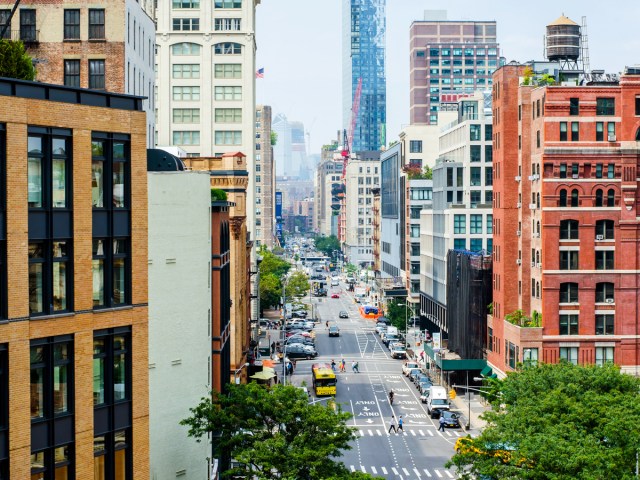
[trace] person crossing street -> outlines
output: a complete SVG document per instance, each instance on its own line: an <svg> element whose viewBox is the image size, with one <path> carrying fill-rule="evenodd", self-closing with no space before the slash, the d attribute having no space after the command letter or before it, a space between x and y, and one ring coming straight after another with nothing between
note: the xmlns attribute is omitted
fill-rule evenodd
<svg viewBox="0 0 640 480"><path fill-rule="evenodd" d="M396 421L395 417L393 414L389 422L389 428L388 433L390 434L392 430L397 434Z"/></svg>

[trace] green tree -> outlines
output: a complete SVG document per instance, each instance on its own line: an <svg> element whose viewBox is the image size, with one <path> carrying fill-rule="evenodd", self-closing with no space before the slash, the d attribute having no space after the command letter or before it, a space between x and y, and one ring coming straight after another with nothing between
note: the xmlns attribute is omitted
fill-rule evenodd
<svg viewBox="0 0 640 480"><path fill-rule="evenodd" d="M333 256L333 250L340 250L340 242L335 235L327 236L319 236L314 239L315 248L319 251L323 252L327 256Z"/></svg>
<svg viewBox="0 0 640 480"><path fill-rule="evenodd" d="M282 289L280 279L273 274L261 275L259 287L260 301L260 309L276 307L280 304L282 293Z"/></svg>
<svg viewBox="0 0 640 480"><path fill-rule="evenodd" d="M618 367L611 364L600 366L576 366L566 362L555 365L528 366L500 381L491 382L492 410L483 415L488 425L480 436L468 440L446 466L456 466L461 478L467 479L485 476L495 479L600 479L604 478L635 479L634 473L640 436L640 402L638 398L640 379L621 373Z"/></svg>
<svg viewBox="0 0 640 480"><path fill-rule="evenodd" d="M33 81L35 78L35 69L33 65L31 57L26 52L23 43L18 41L0 40L0 77L12 78Z"/></svg>
<svg viewBox="0 0 640 480"><path fill-rule="evenodd" d="M404 332L406 324L406 317L407 313L404 304L394 300L387 303L385 315L390 321L391 325L398 328L398 331Z"/></svg>
<svg viewBox="0 0 640 480"><path fill-rule="evenodd" d="M277 143L278 136L277 132L272 130L270 134L270 142L271 146L275 146Z"/></svg>
<svg viewBox="0 0 640 480"><path fill-rule="evenodd" d="M295 297L301 297L307 294L309 290L310 286L308 276L304 272L300 271L294 271L290 276L287 282L285 291L288 299Z"/></svg>
<svg viewBox="0 0 640 480"><path fill-rule="evenodd" d="M212 393L212 398L202 398L200 403L190 410L191 416L180 423L189 428L188 435L199 439L213 433L218 440L214 445L216 456L225 451L241 465L226 472L224 476L245 475L262 480L279 479L333 479L352 478L371 479L368 475L352 476L343 463L336 460L344 450L351 449L350 442L355 439L355 429L346 425L352 414L322 403L309 404L307 395L299 389L292 386L276 385L269 389L255 383L244 385L228 385L228 394Z"/></svg>
<svg viewBox="0 0 640 480"><path fill-rule="evenodd" d="M287 273L291 267L290 263L271 252L263 248L260 253L262 260L259 266L259 269L261 276L269 274L273 274L278 278L282 278Z"/></svg>

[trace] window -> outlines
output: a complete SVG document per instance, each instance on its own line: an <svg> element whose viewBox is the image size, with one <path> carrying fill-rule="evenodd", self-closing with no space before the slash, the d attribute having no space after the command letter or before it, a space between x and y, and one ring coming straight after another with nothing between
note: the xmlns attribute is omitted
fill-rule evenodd
<svg viewBox="0 0 640 480"><path fill-rule="evenodd" d="M575 116L579 115L579 98L570 98L570 113L569 111L570 116Z"/></svg>
<svg viewBox="0 0 640 480"><path fill-rule="evenodd" d="M536 148L540 148L541 146L541 134L540 130L537 130L536 133ZM566 124L565 126L565 131L566 129ZM561 134L562 136L562 133ZM565 139L566 141L566 138Z"/></svg>
<svg viewBox="0 0 640 480"><path fill-rule="evenodd" d="M473 191L473 189L470 193L470 203L472 207L476 206L479 203L481 203L481 192L479 191Z"/></svg>
<svg viewBox="0 0 640 480"><path fill-rule="evenodd" d="M454 234L465 234L466 232L466 215L463 215L457 214L455 215L454 216Z"/></svg>
<svg viewBox="0 0 640 480"><path fill-rule="evenodd" d="M229 9L233 8L235 9L242 8L242 0L215 0L214 5L215 8L229 8Z"/></svg>
<svg viewBox="0 0 640 480"><path fill-rule="evenodd" d="M615 190L613 189L609 189L607 192L607 207L614 207L615 205Z"/></svg>
<svg viewBox="0 0 640 480"><path fill-rule="evenodd" d="M242 78L242 64L216 64L214 70L215 78L230 78L237 79Z"/></svg>
<svg viewBox="0 0 640 480"><path fill-rule="evenodd" d="M603 116L611 116L615 115L615 98L596 98L596 115Z"/></svg>
<svg viewBox="0 0 640 480"><path fill-rule="evenodd" d="M242 141L242 131L215 131L215 145L241 145Z"/></svg>
<svg viewBox="0 0 640 480"><path fill-rule="evenodd" d="M523 363L526 365L530 365L534 366L537 365L538 361L538 348L523 348Z"/></svg>
<svg viewBox="0 0 640 480"><path fill-rule="evenodd" d="M595 206L598 207L602 207L603 205L603 192L601 189L597 189L595 193Z"/></svg>
<svg viewBox="0 0 640 480"><path fill-rule="evenodd" d="M470 233L473 234L482 234L482 215L480 214L471 214L470 217Z"/></svg>
<svg viewBox="0 0 640 480"><path fill-rule="evenodd" d="M614 347L596 347L595 350L596 357L595 360L595 365L602 366L606 363L614 363Z"/></svg>
<svg viewBox="0 0 640 480"><path fill-rule="evenodd" d="M470 162L481 162L481 151L482 147L479 145L470 145Z"/></svg>
<svg viewBox="0 0 640 480"><path fill-rule="evenodd" d="M9 22L9 18L11 11L11 9L0 9L0 32ZM4 34L3 39L11 39L11 28L9 24Z"/></svg>
<svg viewBox="0 0 640 480"><path fill-rule="evenodd" d="M485 186L492 186L493 182L493 167L486 167L485 170Z"/></svg>
<svg viewBox="0 0 640 480"><path fill-rule="evenodd" d="M636 96L635 99L635 114L636 116L640 116L640 96ZM2 24L0 21L0 25Z"/></svg>
<svg viewBox="0 0 640 480"><path fill-rule="evenodd" d="M578 335L578 315L572 314L561 314L559 317L559 331L560 335Z"/></svg>
<svg viewBox="0 0 640 480"><path fill-rule="evenodd" d="M559 122L560 133L559 140L562 141L567 141L567 122Z"/></svg>
<svg viewBox="0 0 640 480"><path fill-rule="evenodd" d="M579 193L577 189L573 189L571 193L571 207L578 207L579 205Z"/></svg>
<svg viewBox="0 0 640 480"><path fill-rule="evenodd" d="M470 127L470 141L477 141L481 140L481 125L471 124Z"/></svg>
<svg viewBox="0 0 640 480"><path fill-rule="evenodd" d="M452 187L453 185L453 168L447 168L446 176L447 178L447 185L448 187Z"/></svg>
<svg viewBox="0 0 640 480"><path fill-rule="evenodd" d="M89 40L105 40L105 9L89 9Z"/></svg>
<svg viewBox="0 0 640 480"><path fill-rule="evenodd" d="M199 18L173 18L172 23L172 27L173 31L199 31Z"/></svg>
<svg viewBox="0 0 640 480"><path fill-rule="evenodd" d="M89 60L89 88L94 89L105 90L105 60Z"/></svg>
<svg viewBox="0 0 640 480"><path fill-rule="evenodd" d="M616 139L615 123L613 122L608 122L607 125L607 140L610 141L615 141Z"/></svg>
<svg viewBox="0 0 640 480"><path fill-rule="evenodd" d="M595 314L595 335L614 335L614 318L615 318L613 314Z"/></svg>
<svg viewBox="0 0 640 480"><path fill-rule="evenodd" d="M595 178L603 178L603 165L599 163L594 166L596 167L595 174Z"/></svg>
<svg viewBox="0 0 640 480"><path fill-rule="evenodd" d="M492 152L492 145L485 145L485 162L492 162L493 157Z"/></svg>
<svg viewBox="0 0 640 480"><path fill-rule="evenodd" d="M48 135L46 130L34 127L28 137L28 162L27 167L28 189L28 208L67 208L72 206L67 204L70 194L71 181L70 177L71 147L70 130L68 133L69 137L61 136L62 131L58 130L59 135Z"/></svg>
<svg viewBox="0 0 640 480"><path fill-rule="evenodd" d="M80 60L64 60L64 85L71 87L80 87Z"/></svg>
<svg viewBox="0 0 640 480"><path fill-rule="evenodd" d="M242 100L242 87L238 86L216 86L214 92L215 100L219 101L224 100L234 101L238 101Z"/></svg>
<svg viewBox="0 0 640 480"><path fill-rule="evenodd" d="M560 347L559 352L560 360L577 365L578 363L578 347Z"/></svg>
<svg viewBox="0 0 640 480"><path fill-rule="evenodd" d="M560 303L578 303L578 284L570 282L560 283Z"/></svg>
<svg viewBox="0 0 640 480"><path fill-rule="evenodd" d="M470 170L470 182L471 186L481 186L481 176L482 178L481 172L481 168L479 167L471 167Z"/></svg>
<svg viewBox="0 0 640 480"><path fill-rule="evenodd" d="M173 0L172 3L172 8L177 9L199 9L200 7L200 0Z"/></svg>
<svg viewBox="0 0 640 480"><path fill-rule="evenodd" d="M71 310L70 300L72 276L70 272L71 256L70 251L70 242L64 241L39 241L41 242L29 242L29 307L31 315L50 314Z"/></svg>
<svg viewBox="0 0 640 480"><path fill-rule="evenodd" d="M614 284L609 282L600 282L596 284L596 290L595 303L613 303L614 299Z"/></svg>
<svg viewBox="0 0 640 480"><path fill-rule="evenodd" d="M36 18L36 10L30 9L20 9L20 40L27 43L37 41Z"/></svg>
<svg viewBox="0 0 640 480"><path fill-rule="evenodd" d="M579 224L578 220L561 220L560 225L560 240L579 240L579 230L578 228Z"/></svg>
<svg viewBox="0 0 640 480"><path fill-rule="evenodd" d="M560 163L559 178L567 178L567 165L566 163L562 163L561 165Z"/></svg>
<svg viewBox="0 0 640 480"><path fill-rule="evenodd" d="M219 31L237 31L241 30L241 18L215 18L214 21L214 30Z"/></svg>
<svg viewBox="0 0 640 480"><path fill-rule="evenodd" d="M94 478L102 480L133 480L131 421L131 334L128 326L115 329L98 331L94 333L93 354L94 435Z"/></svg>
<svg viewBox="0 0 640 480"><path fill-rule="evenodd" d="M225 43L219 43L214 45L214 53L217 55L240 55L242 52L242 45L237 43L227 42Z"/></svg>
<svg viewBox="0 0 640 480"><path fill-rule="evenodd" d="M481 238L473 238L471 239L470 240L470 251L475 252L481 251L483 249L482 244L483 242Z"/></svg>
<svg viewBox="0 0 640 480"><path fill-rule="evenodd" d="M418 140L411 140L410 143L410 153L422 153L422 141Z"/></svg>
<svg viewBox="0 0 640 480"><path fill-rule="evenodd" d="M596 122L596 141L604 141L604 123L602 122Z"/></svg>
<svg viewBox="0 0 640 480"><path fill-rule="evenodd" d="M559 256L560 270L577 270L579 262L579 251L573 251L561 250Z"/></svg>
<svg viewBox="0 0 640 480"><path fill-rule="evenodd" d="M493 192L490 190L485 190L485 203L490 204L492 203L493 199Z"/></svg>
<svg viewBox="0 0 640 480"><path fill-rule="evenodd" d="M215 108L215 123L242 123L242 108ZM257 147L260 144L256 144Z"/></svg>
<svg viewBox="0 0 640 480"><path fill-rule="evenodd" d="M613 164L608 164L607 167L607 177L608 179L612 179L615 178L615 165Z"/></svg>
<svg viewBox="0 0 640 480"><path fill-rule="evenodd" d="M200 145L200 131L174 131L172 136L173 140L173 144L178 145Z"/></svg>
<svg viewBox="0 0 640 480"><path fill-rule="evenodd" d="M172 64L172 77L179 79L184 78L189 79L193 78L195 79L200 78L200 64Z"/></svg>
<svg viewBox="0 0 640 480"><path fill-rule="evenodd" d="M567 190L565 189L561 189L559 193L559 206L562 207L566 207L567 205Z"/></svg>
<svg viewBox="0 0 640 480"><path fill-rule="evenodd" d="M466 239L462 238L456 238L458 239L454 239L454 249L459 250L466 250Z"/></svg>
<svg viewBox="0 0 640 480"><path fill-rule="evenodd" d="M571 141L579 141L579 123L577 122L571 122Z"/></svg>
<svg viewBox="0 0 640 480"><path fill-rule="evenodd" d="M177 108L173 110L173 123L200 123L200 108L186 109Z"/></svg>
<svg viewBox="0 0 640 480"><path fill-rule="evenodd" d="M614 250L596 250L595 252L596 270L611 270L615 268L614 263Z"/></svg>
<svg viewBox="0 0 640 480"><path fill-rule="evenodd" d="M201 46L197 44L191 43L180 43L172 45L172 54L177 56L194 55L200 55Z"/></svg>
<svg viewBox="0 0 640 480"><path fill-rule="evenodd" d="M596 238L599 240L614 240L614 220L597 220L596 223Z"/></svg>
<svg viewBox="0 0 640 480"><path fill-rule="evenodd" d="M80 10L76 9L64 9L64 40L80 40Z"/></svg>
<svg viewBox="0 0 640 480"><path fill-rule="evenodd" d="M173 100L178 101L200 101L200 86L185 86L177 87L172 87L173 93Z"/></svg>

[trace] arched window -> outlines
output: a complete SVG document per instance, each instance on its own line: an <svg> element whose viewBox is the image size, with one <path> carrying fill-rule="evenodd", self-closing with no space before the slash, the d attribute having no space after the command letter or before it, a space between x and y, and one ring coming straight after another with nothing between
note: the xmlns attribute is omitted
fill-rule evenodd
<svg viewBox="0 0 640 480"><path fill-rule="evenodd" d="M540 258L540 252L538 249L536 252L536 264L540 264L541 263Z"/></svg>
<svg viewBox="0 0 640 480"><path fill-rule="evenodd" d="M578 228L579 222L576 220L561 220L560 225L560 240L579 240L579 233Z"/></svg>
<svg viewBox="0 0 640 480"><path fill-rule="evenodd" d="M559 193L559 206L562 207L566 207L567 205L567 190L565 189L561 189Z"/></svg>
<svg viewBox="0 0 640 480"><path fill-rule="evenodd" d="M572 282L560 283L560 292L559 303L578 303L578 284Z"/></svg>
<svg viewBox="0 0 640 480"><path fill-rule="evenodd" d="M579 193L577 189L573 189L571 193L571 207L578 207L579 201Z"/></svg>
<svg viewBox="0 0 640 480"><path fill-rule="evenodd" d="M540 282L536 282L536 298L540 298Z"/></svg>
<svg viewBox="0 0 640 480"><path fill-rule="evenodd" d="M537 221L536 226L536 233L539 234L541 233L540 228L540 223L541 222Z"/></svg>
<svg viewBox="0 0 640 480"><path fill-rule="evenodd" d="M172 55L200 55L201 46L197 44L193 43L188 43L180 43L172 45Z"/></svg>
<svg viewBox="0 0 640 480"><path fill-rule="evenodd" d="M598 207L602 207L603 205L603 192L601 189L597 189L595 193L595 206Z"/></svg>
<svg viewBox="0 0 640 480"><path fill-rule="evenodd" d="M214 53L217 55L240 55L242 52L242 45L237 43L229 42L219 43L214 45Z"/></svg>
<svg viewBox="0 0 640 480"><path fill-rule="evenodd" d="M639 127L636 133L636 141L640 141L640 129Z"/></svg>
<svg viewBox="0 0 640 480"><path fill-rule="evenodd" d="M537 193L536 198L536 202L537 208L540 208L540 193Z"/></svg>
<svg viewBox="0 0 640 480"><path fill-rule="evenodd" d="M615 190L613 189L609 189L607 193L607 207L614 207L615 205Z"/></svg>

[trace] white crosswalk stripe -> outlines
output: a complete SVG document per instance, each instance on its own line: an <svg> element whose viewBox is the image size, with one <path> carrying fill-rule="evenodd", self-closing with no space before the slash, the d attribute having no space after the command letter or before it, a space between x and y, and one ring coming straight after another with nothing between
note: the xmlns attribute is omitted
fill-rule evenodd
<svg viewBox="0 0 640 480"><path fill-rule="evenodd" d="M422 430L408 429L405 431L397 433L389 433L387 429L378 428L374 429L368 428L358 428L359 433L361 437L372 436L384 436L382 435L396 436L401 435L405 436L424 437L429 436L433 437L435 435L433 430ZM454 436L458 437L462 436L460 431L450 432L444 432L449 436Z"/></svg>
<svg viewBox="0 0 640 480"><path fill-rule="evenodd" d="M366 470L365 466L361 466L361 471L364 473L366 473Z"/></svg>
<svg viewBox="0 0 640 480"><path fill-rule="evenodd" d="M351 472L355 472L356 470L354 465L352 465L350 466Z"/></svg>
<svg viewBox="0 0 640 480"><path fill-rule="evenodd" d="M437 470L435 470L435 472L439 478L443 478L442 474Z"/></svg>
<svg viewBox="0 0 640 480"><path fill-rule="evenodd" d="M409 475L409 471L405 468L403 467L402 469L404 474L408 476Z"/></svg>
<svg viewBox="0 0 640 480"><path fill-rule="evenodd" d="M373 430L368 430L370 436L371 436L375 435L373 434Z"/></svg>
<svg viewBox="0 0 640 480"><path fill-rule="evenodd" d="M395 475L399 475L399 474L398 470L394 467L392 467L392 470Z"/></svg>
<svg viewBox="0 0 640 480"><path fill-rule="evenodd" d="M416 434L415 430L410 430L412 435L415 436L416 436Z"/></svg>
<svg viewBox="0 0 640 480"><path fill-rule="evenodd" d="M454 478L453 474L450 471L446 470L445 471L445 472L449 478Z"/></svg>
<svg viewBox="0 0 640 480"><path fill-rule="evenodd" d="M421 477L421 475L420 471L416 468L413 469L413 470L415 473L417 477Z"/></svg>
<svg viewBox="0 0 640 480"><path fill-rule="evenodd" d="M426 468L419 468L391 467L367 465L350 465L350 470L352 473L358 471L365 473L369 472L373 474L392 478L400 476L406 480L422 480L425 478L432 478L436 477L442 479L446 478L451 479L456 478L454 473L444 468L430 470Z"/></svg>
<svg viewBox="0 0 640 480"><path fill-rule="evenodd" d="M375 466L374 468L372 465L371 469L373 474L375 475L377 474L377 470Z"/></svg>
<svg viewBox="0 0 640 480"><path fill-rule="evenodd" d="M430 472L426 469L423 469L423 470L427 476L428 477L430 477L431 479L432 476Z"/></svg>
<svg viewBox="0 0 640 480"><path fill-rule="evenodd" d="M418 430L418 431L420 435L420 436L424 436L424 432L422 430Z"/></svg>
<svg viewBox="0 0 640 480"><path fill-rule="evenodd" d="M382 436L382 432L380 430L376 430L378 436Z"/></svg>
<svg viewBox="0 0 640 480"><path fill-rule="evenodd" d="M385 467L381 467L381 469L384 475L388 475L386 474L388 473L386 468Z"/></svg>

